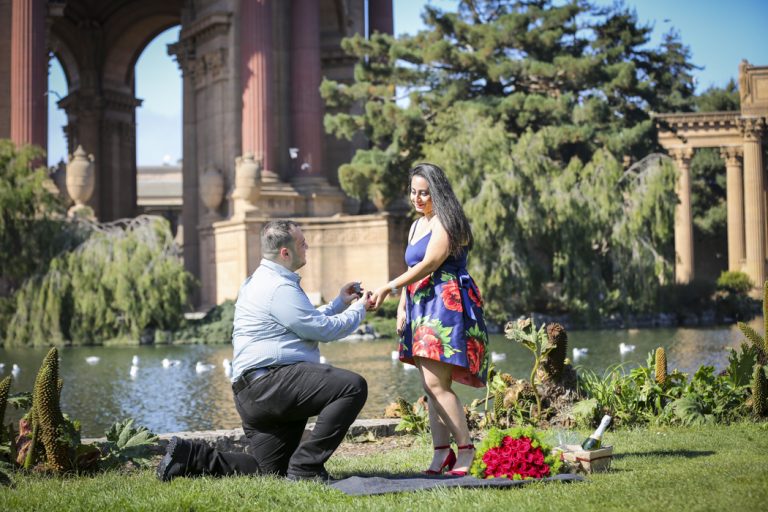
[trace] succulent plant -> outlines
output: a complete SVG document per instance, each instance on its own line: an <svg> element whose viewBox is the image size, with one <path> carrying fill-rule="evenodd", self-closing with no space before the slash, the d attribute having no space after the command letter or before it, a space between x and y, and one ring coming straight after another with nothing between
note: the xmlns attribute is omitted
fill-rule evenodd
<svg viewBox="0 0 768 512"><path fill-rule="evenodd" d="M34 415L33 420L33 444L34 442L34 431L39 430L40 440L45 448L47 465L55 472L61 472L70 469L70 462L66 437L67 423L60 409L59 398L60 394L58 372L58 350L54 347L48 353L44 359L35 381L33 396Z"/></svg>
<svg viewBox="0 0 768 512"><path fill-rule="evenodd" d="M504 399L506 389L498 389L494 395L494 416L497 423L505 414Z"/></svg>
<svg viewBox="0 0 768 512"><path fill-rule="evenodd" d="M663 387L667 381L667 361L665 349L662 347L658 347L655 352L655 379L658 384Z"/></svg>
<svg viewBox="0 0 768 512"><path fill-rule="evenodd" d="M766 381L765 373L761 364L755 364L754 369L752 388L752 405L755 416L760 417L764 417L768 412L768 405L766 402L766 395L768 391L768 386Z"/></svg>
<svg viewBox="0 0 768 512"><path fill-rule="evenodd" d="M0 428L3 428L5 412L11 384L12 380L12 376L8 376L0 382Z"/></svg>

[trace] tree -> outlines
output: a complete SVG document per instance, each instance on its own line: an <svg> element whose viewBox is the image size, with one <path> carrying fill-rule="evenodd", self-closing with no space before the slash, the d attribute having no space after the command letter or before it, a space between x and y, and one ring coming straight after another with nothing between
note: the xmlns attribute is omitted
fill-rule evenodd
<svg viewBox="0 0 768 512"><path fill-rule="evenodd" d="M36 164L44 159L45 154L43 150L34 146L16 147L12 141L0 138L0 248L0 279L6 280L5 292L0 288L0 295L12 293L25 278L43 268L58 252L77 243L71 239L72 231L64 216L64 205L53 192L46 187L47 169Z"/></svg>
<svg viewBox="0 0 768 512"><path fill-rule="evenodd" d="M47 169L37 163L43 161L45 154L42 149L32 146L16 147L12 141L0 138L0 341L3 337L5 328L15 309L14 301L11 296L29 276L44 271L51 259L61 252L72 248L82 241L82 234L74 223L68 221L64 213L64 205L46 185Z"/></svg>
<svg viewBox="0 0 768 512"><path fill-rule="evenodd" d="M320 90L331 108L359 105L357 114L332 113L326 116L326 130L346 139L362 132L372 143L340 169L342 187L357 198L380 194L392 199L405 195L407 169L417 160L430 159L445 168L466 208L478 241L471 262L488 299L491 317L502 320L513 309L533 307L542 296L548 308L606 311L625 303L638 310L650 309L659 279L670 274L672 216L675 202L673 168L655 157L634 168L624 168L658 149L650 112L693 109L693 82L688 50L674 32L667 33L660 48L649 48L651 28L638 24L636 14L621 5L600 9L584 1L462 1L456 13L427 6L423 16L428 29L399 39L375 34L369 42L359 36L344 40L344 48L359 59L353 84L342 84L326 80ZM544 283L551 283L550 293L541 294Z"/></svg>

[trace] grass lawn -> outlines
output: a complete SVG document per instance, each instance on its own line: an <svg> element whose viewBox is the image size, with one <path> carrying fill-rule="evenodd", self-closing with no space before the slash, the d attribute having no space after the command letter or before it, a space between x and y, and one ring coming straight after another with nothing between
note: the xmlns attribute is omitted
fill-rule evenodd
<svg viewBox="0 0 768 512"><path fill-rule="evenodd" d="M197 510L309 510L325 512L335 510L419 510L430 511L453 510L558 510L629 510L664 511L712 510L733 512L768 510L768 423L684 428L655 427L607 433L606 443L615 445L612 471L589 476L586 481L569 484L533 484L520 488L500 489L449 489L353 498L320 484L288 482L275 477L257 477L178 479L165 484L156 480L153 471L145 470L124 474L116 472L84 477L53 478L40 476L14 476L15 488L0 488L0 510ZM328 464L329 471L339 477L362 473L414 473L427 465L430 455L430 447L426 438L401 438L396 443L391 440L365 444L356 449L344 445Z"/></svg>

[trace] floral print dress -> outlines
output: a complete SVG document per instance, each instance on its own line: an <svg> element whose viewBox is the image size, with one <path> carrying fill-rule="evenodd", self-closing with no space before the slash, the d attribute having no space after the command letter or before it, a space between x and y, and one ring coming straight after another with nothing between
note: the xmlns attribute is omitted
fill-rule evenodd
<svg viewBox="0 0 768 512"><path fill-rule="evenodd" d="M406 323L400 344L399 359L405 363L414 364L414 356L427 358L453 365L452 380L474 387L485 387L488 368L487 348L488 344L487 330L483 319L482 300L479 290L466 270L467 250L459 256L449 256L439 268L421 281L408 286L406 296ZM406 245L405 262L412 267L424 259L431 232L414 243Z"/></svg>

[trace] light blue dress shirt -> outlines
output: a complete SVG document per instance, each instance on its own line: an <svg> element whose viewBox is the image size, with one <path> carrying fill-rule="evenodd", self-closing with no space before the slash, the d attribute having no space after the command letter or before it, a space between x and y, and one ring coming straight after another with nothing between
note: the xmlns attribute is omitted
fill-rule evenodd
<svg viewBox="0 0 768 512"><path fill-rule="evenodd" d="M364 319L366 311L364 301L358 300L347 308L339 296L330 303L316 309L300 286L301 276L270 260L262 259L259 266L240 288L235 307L233 342L232 381L237 380L246 369L289 364L303 361L319 362L320 356L318 342L334 341L352 334Z"/></svg>

